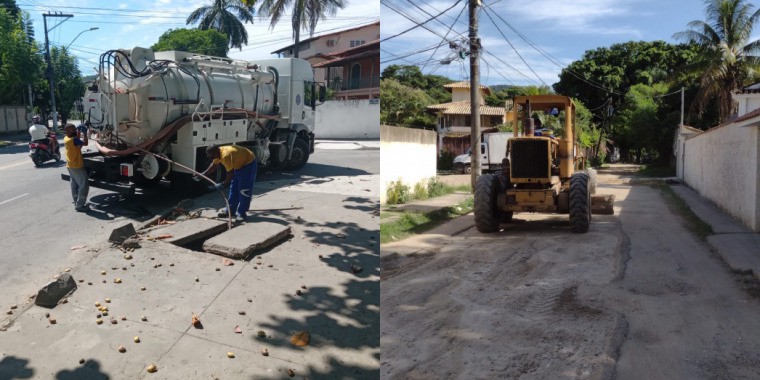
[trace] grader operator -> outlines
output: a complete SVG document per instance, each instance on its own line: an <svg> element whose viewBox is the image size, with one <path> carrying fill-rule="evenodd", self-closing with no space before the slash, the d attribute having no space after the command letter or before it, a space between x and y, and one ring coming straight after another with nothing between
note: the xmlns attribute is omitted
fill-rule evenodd
<svg viewBox="0 0 760 380"><path fill-rule="evenodd" d="M588 232L592 214L592 196L596 187L596 176L593 170L585 170L586 160L577 142L575 116L575 106L571 98L558 95L515 96L513 105L522 109L522 114L515 112L513 139L509 140L502 172L479 177L476 183L474 209L476 228L481 232L496 232L502 223L510 222L514 212L537 212L569 214L570 227L573 232L580 233ZM565 112L564 136L560 138L544 135L535 129L532 110ZM612 195L595 197L600 212L608 214L612 212Z"/></svg>

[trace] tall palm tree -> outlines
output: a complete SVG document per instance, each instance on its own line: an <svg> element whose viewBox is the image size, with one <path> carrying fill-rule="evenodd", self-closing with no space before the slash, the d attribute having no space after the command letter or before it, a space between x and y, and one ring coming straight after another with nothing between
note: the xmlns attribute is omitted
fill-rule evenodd
<svg viewBox="0 0 760 380"><path fill-rule="evenodd" d="M299 53L300 33L302 29L309 32L311 38L316 28L318 21L326 19L327 15L334 16L338 9L342 9L347 5L347 0L263 0L259 8L259 13L261 17L270 17L270 28L274 27L288 8L292 9L292 16L291 20L292 24L294 41L293 56L297 58Z"/></svg>
<svg viewBox="0 0 760 380"><path fill-rule="evenodd" d="M245 29L244 23L249 23L253 24L253 16L254 12L253 1L244 2L241 0L213 0L210 5L203 6L193 11L186 20L186 24L192 24L199 23L198 28L202 30L214 29L227 35L228 43L231 48L238 48L242 51L242 45L248 45L248 35Z"/></svg>
<svg viewBox="0 0 760 380"><path fill-rule="evenodd" d="M757 74L760 67L760 40L749 42L753 28L760 18L760 9L753 12L754 6L745 0L705 0L707 21L695 20L688 24L689 29L675 34L674 38L697 44L705 51L693 67L701 72L700 87L696 100L699 113L701 114L710 100L717 97L720 122L724 122L732 115L735 109L731 95L732 91L744 85L746 80L753 78Z"/></svg>

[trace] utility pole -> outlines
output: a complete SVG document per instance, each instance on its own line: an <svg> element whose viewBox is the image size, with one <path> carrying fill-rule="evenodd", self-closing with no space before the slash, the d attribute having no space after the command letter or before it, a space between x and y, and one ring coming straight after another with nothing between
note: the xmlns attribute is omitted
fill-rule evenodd
<svg viewBox="0 0 760 380"><path fill-rule="evenodd" d="M684 124L684 110L685 96L684 92L685 88L683 86L681 89L681 111L680 122L680 126L683 126Z"/></svg>
<svg viewBox="0 0 760 380"><path fill-rule="evenodd" d="M50 92L52 117L53 126L52 130L55 134L58 128L57 112L56 107L55 94L54 73L51 60L49 45L47 22L47 17L62 17L65 19L59 23L50 30L54 29L67 19L74 16L71 14L63 14L59 12L55 13L43 13L43 21L45 32L45 57L47 64L47 68Z"/></svg>
<svg viewBox="0 0 760 380"><path fill-rule="evenodd" d="M480 113L479 56L479 51L480 41L478 37L478 28L477 9L480 5L480 0L469 0L469 34L470 56L470 88L471 110L471 150L472 154L471 161L471 187L474 194L478 177L481 173L480 125Z"/></svg>

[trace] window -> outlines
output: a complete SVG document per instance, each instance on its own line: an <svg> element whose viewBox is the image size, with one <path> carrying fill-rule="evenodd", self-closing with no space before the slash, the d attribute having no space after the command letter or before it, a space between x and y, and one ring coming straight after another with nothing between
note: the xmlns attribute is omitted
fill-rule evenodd
<svg viewBox="0 0 760 380"><path fill-rule="evenodd" d="M356 47L365 44L365 40L351 40L350 43L350 47Z"/></svg>
<svg viewBox="0 0 760 380"><path fill-rule="evenodd" d="M355 89L359 88L360 84L361 74L361 65L357 63L351 66L350 75L350 89Z"/></svg>
<svg viewBox="0 0 760 380"><path fill-rule="evenodd" d="M327 46L330 47L334 47L335 45L335 40L334 40L330 39L332 40L327 40Z"/></svg>

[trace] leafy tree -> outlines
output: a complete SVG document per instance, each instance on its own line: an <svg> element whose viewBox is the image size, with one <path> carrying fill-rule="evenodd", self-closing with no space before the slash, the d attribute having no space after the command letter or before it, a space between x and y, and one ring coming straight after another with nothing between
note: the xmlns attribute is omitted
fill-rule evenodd
<svg viewBox="0 0 760 380"><path fill-rule="evenodd" d="M755 25L760 19L760 9L753 12L754 5L745 0L705 0L707 21L695 20L688 24L689 29L675 34L674 37L695 44L702 49L698 61L691 65L692 70L701 72L700 82L701 86L696 99L696 105L701 115L711 98L717 97L720 122L727 120L735 111L731 92L742 86L748 79L752 79L760 68L760 40L749 41Z"/></svg>
<svg viewBox="0 0 760 380"><path fill-rule="evenodd" d="M150 47L152 51L159 51L176 50L220 57L227 57L227 53L229 49L228 45L227 36L213 29L203 30L202 29L182 29L170 29L161 35L157 43Z"/></svg>
<svg viewBox="0 0 760 380"><path fill-rule="evenodd" d="M434 99L434 104L451 102L451 93L442 86L453 82L454 81L446 77L437 75L423 74L417 66L405 65L390 65L385 68L381 74L381 79L393 79L404 85L412 88L424 90L428 95Z"/></svg>
<svg viewBox="0 0 760 380"><path fill-rule="evenodd" d="M504 107L506 100L512 99L516 96L529 95L553 94L552 89L547 86L523 86L503 85L491 86L492 95L487 95L485 99L486 105L498 107Z"/></svg>
<svg viewBox="0 0 760 380"><path fill-rule="evenodd" d="M422 90L409 87L402 84L398 81L394 79L382 79L380 83L381 91L380 99L381 103L381 123L393 125L406 126L426 127L435 125L435 121L432 115L425 114L425 110L428 105L434 104L434 100Z"/></svg>
<svg viewBox="0 0 760 380"><path fill-rule="evenodd" d="M42 60L37 47L29 38L26 27L29 16L25 14L17 13L15 18L4 7L0 7L0 103L9 104L23 104L24 100L23 96L25 84L35 82L38 77L39 71L42 66Z"/></svg>
<svg viewBox="0 0 760 380"><path fill-rule="evenodd" d="M343 9L347 3L345 0L263 0L259 8L260 16L270 18L270 28L274 27L287 10L291 10L292 14L291 21L294 41L293 56L297 58L300 50L300 34L301 30L308 31L311 37L313 35L319 20L325 20L327 15L334 16L338 9Z"/></svg>
<svg viewBox="0 0 760 380"><path fill-rule="evenodd" d="M188 17L186 21L187 25L198 23L198 29L203 30L214 29L227 36L229 46L235 48L242 50L242 45L248 45L248 35L244 23L253 23L253 18L254 10L253 5L246 5L240 0L212 0L210 5L203 6L193 11Z"/></svg>
<svg viewBox="0 0 760 380"><path fill-rule="evenodd" d="M55 83L57 111L61 113L61 120L64 124L69 117L75 101L84 95L84 84L75 57L69 54L66 48L52 47L50 51L52 65L55 77Z"/></svg>

